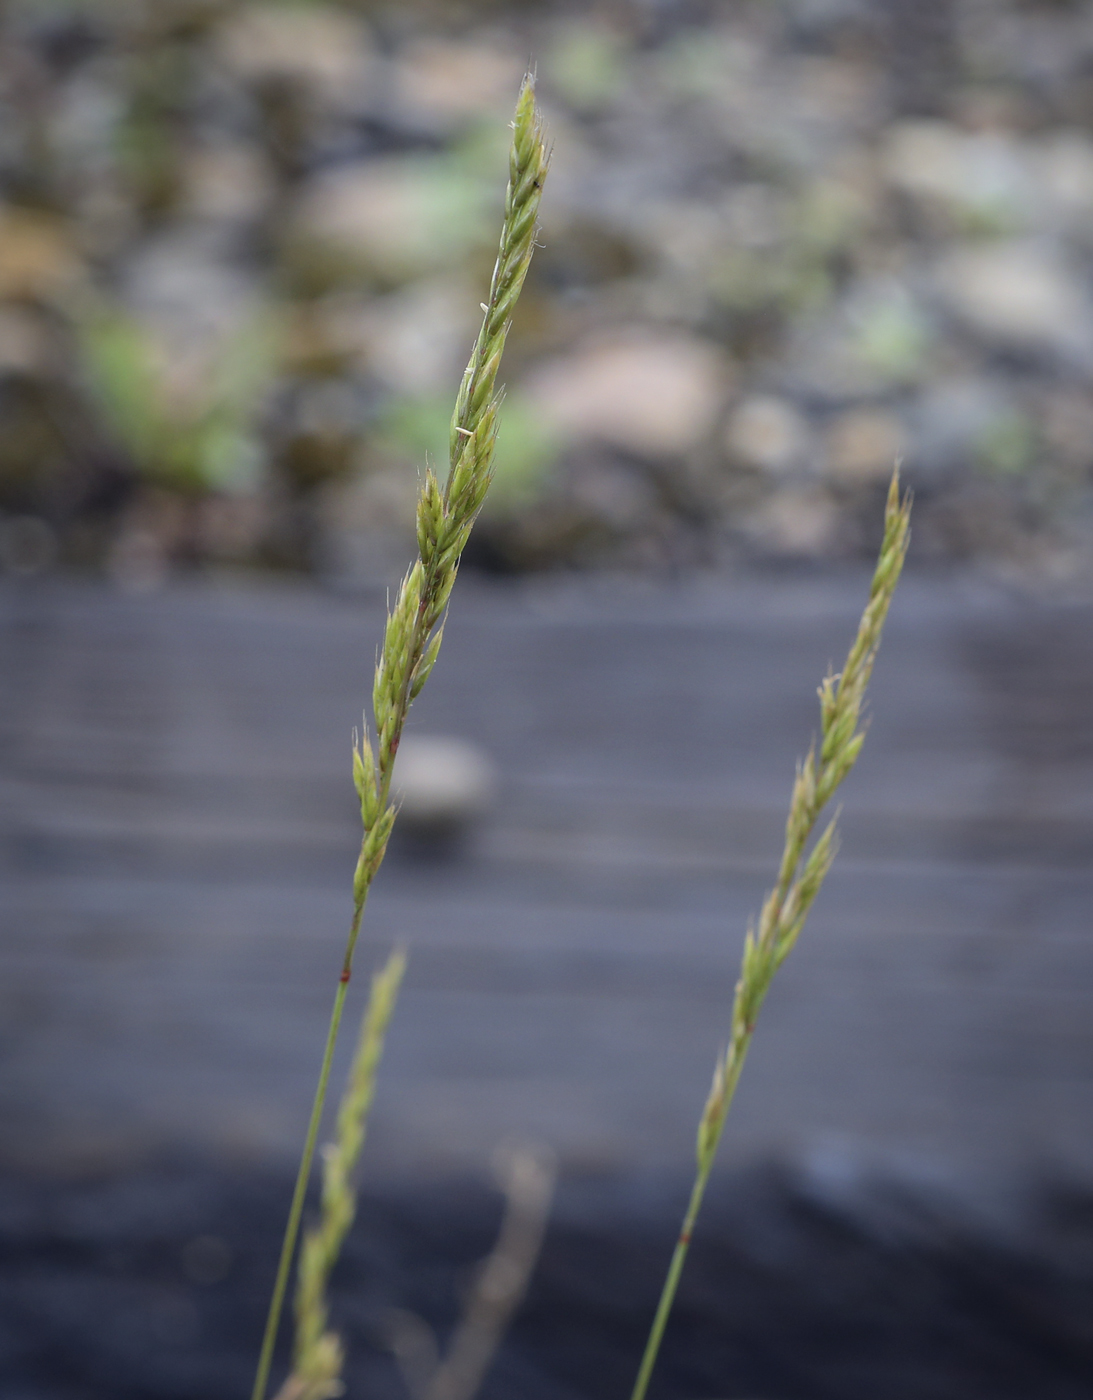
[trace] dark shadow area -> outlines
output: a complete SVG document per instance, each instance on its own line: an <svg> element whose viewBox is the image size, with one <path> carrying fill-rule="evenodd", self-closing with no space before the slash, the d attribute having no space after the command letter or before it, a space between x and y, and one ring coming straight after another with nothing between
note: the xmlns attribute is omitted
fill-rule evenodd
<svg viewBox="0 0 1093 1400"><path fill-rule="evenodd" d="M766 1167L735 1173L720 1183L698 1235L653 1391L658 1397L753 1396L769 1400L1027 1400L1079 1400L1093 1384L1093 1195L1056 1187L1041 1191L1022 1231L1006 1242L958 1209L903 1187L871 1185L841 1198L794 1170ZM290 1182L275 1175L220 1170L190 1162L69 1182L5 1178L0 1186L1 1393L36 1400L227 1400L247 1393ZM603 1177L565 1180L531 1292L485 1384L484 1400L516 1395L547 1400L627 1396L672 1239L681 1192L667 1185ZM406 1391L383 1344L389 1308L412 1309L444 1336L453 1325L472 1269L491 1247L501 1207L495 1194L467 1179L367 1193L333 1288L334 1319L349 1343L348 1394L403 1400Z"/></svg>

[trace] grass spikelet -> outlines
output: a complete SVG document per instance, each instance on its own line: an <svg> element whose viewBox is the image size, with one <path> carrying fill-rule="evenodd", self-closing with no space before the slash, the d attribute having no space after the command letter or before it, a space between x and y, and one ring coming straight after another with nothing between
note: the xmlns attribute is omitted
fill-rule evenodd
<svg viewBox="0 0 1093 1400"><path fill-rule="evenodd" d="M332 1060L368 893L384 857L396 814L391 798L394 765L406 716L435 662L443 634L443 621L462 552L489 488L500 401L496 377L512 317L535 246L538 208L549 161L531 77L524 81L515 111L502 235L482 324L460 386L452 422L449 470L443 489L432 472L426 473L417 508L418 557L403 580L389 613L373 684L373 740L366 731L354 753L353 772L365 827L353 884L353 913L300 1167L294 1191L251 1399L264 1400L276 1337L316 1145Z"/></svg>
<svg viewBox="0 0 1093 1400"><path fill-rule="evenodd" d="M814 746L798 769L792 792L783 853L776 882L764 900L757 927L747 932L740 976L735 991L728 1047L719 1059L698 1130L696 1177L632 1394L632 1400L644 1400L728 1112L764 1000L776 971L794 946L837 851L837 817L830 822L807 855L806 848L823 809L854 765L865 737L862 718L865 696L891 600L900 576L909 538L910 496L899 496L898 468L893 475L886 504L884 536L866 607L841 674L827 676L820 686L821 736L819 750Z"/></svg>

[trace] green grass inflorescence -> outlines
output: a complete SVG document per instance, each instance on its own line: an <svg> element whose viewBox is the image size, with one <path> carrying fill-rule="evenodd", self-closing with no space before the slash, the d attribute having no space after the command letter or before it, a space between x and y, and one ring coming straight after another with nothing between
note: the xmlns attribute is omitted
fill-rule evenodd
<svg viewBox="0 0 1093 1400"><path fill-rule="evenodd" d="M535 246L538 208L549 161L531 75L524 82L515 111L503 229L482 325L459 390L451 426L449 471L443 488L432 471L427 471L416 511L419 557L403 580L389 613L373 686L374 745L366 730L353 753L354 779L360 801L364 834L353 882L353 913L300 1167L295 1186L251 1399L264 1400L293 1256L316 1147L336 1041L369 889L384 857L397 810L391 798L394 763L408 710L429 676L442 642L444 618L462 552L489 488L501 398L496 379L512 317ZM330 1336L320 1325L310 1355L321 1371L316 1348L330 1350ZM313 1395L330 1394L337 1375L324 1381L328 1388ZM322 1364L329 1372L336 1358L327 1354Z"/></svg>
<svg viewBox="0 0 1093 1400"><path fill-rule="evenodd" d="M884 536L867 603L842 673L826 677L819 688L821 731L819 752L814 744L798 771L792 792L783 853L776 882L764 900L757 929L748 929L733 1006L728 1048L719 1059L697 1132L697 1175L630 1400L644 1400L724 1126L763 1003L776 972L793 947L837 851L836 813L806 856L806 847L822 812L855 763L866 735L861 722L865 696L891 600L900 576L909 540L911 497L899 495L898 469L893 475L886 504Z"/></svg>

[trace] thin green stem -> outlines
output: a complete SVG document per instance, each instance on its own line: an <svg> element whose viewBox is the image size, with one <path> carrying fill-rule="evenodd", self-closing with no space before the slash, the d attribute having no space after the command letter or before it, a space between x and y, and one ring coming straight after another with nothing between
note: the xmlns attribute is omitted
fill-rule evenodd
<svg viewBox="0 0 1093 1400"><path fill-rule="evenodd" d="M644 1400L662 1341L724 1126L763 1003L777 969L793 947L836 853L836 819L829 823L806 857L806 848L823 809L854 764L865 736L860 724L865 695L892 596L901 573L909 536L910 498L900 499L897 467L888 493L884 537L868 601L842 673L828 676L820 686L821 742L818 754L815 745L798 769L791 800L783 853L776 881L763 903L757 929L748 932L732 1009L732 1023L728 1049L719 1057L698 1130L696 1175L686 1215L674 1250L630 1400Z"/></svg>
<svg viewBox="0 0 1093 1400"><path fill-rule="evenodd" d="M632 1394L631 1400L643 1400L653 1371L689 1248L693 1229L696 1222L710 1173L708 1166L696 1176L687 1210L673 1253Z"/></svg>
<svg viewBox="0 0 1093 1400"><path fill-rule="evenodd" d="M361 926L365 904L363 900L355 909L331 1014L320 1071L287 1222L261 1348L251 1400L265 1400L275 1345L281 1317L324 1109L333 1059L351 974L353 957Z"/></svg>
<svg viewBox="0 0 1093 1400"><path fill-rule="evenodd" d="M364 898L355 911L331 1014L320 1072L293 1194L262 1344L251 1400L264 1400L296 1245L327 1094L330 1074L352 968L353 957L362 922L368 891L366 887ZM379 791L379 804L381 811L387 807L393 773L393 762L386 766ZM399 708L404 718L407 708L408 681L403 685ZM414 656L420 652L421 610L415 629ZM402 721L396 727L395 750L401 735Z"/></svg>
<svg viewBox="0 0 1093 1400"><path fill-rule="evenodd" d="M630 1400L644 1400L662 1342L667 1322L673 1307L683 1269L714 1162L714 1152L709 1152L699 1164L688 1205L665 1279ZM732 1101L750 1041L750 1032L738 1045L734 1045L726 1058L730 1063L720 1100L722 1122Z"/></svg>

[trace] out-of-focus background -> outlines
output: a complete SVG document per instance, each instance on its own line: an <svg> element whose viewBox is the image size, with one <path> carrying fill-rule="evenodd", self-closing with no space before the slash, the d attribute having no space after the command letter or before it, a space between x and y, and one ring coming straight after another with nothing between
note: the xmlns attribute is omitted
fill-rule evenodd
<svg viewBox="0 0 1093 1400"><path fill-rule="evenodd" d="M1088 540L1093 314L1090 285L1093 160L1090 20L1083 4L880 0L592 5L240 3L30 0L5 5L0 35L3 112L0 243L0 502L6 566L16 572L55 561L95 568L134 588L194 564L271 565L356 582L383 579L404 557L416 476L427 453L441 456L453 381L462 367L494 249L509 108L525 65L534 62L557 154L538 255L505 363L509 394L495 491L475 549L480 563L508 572L574 564L645 568L707 567L758 555L857 558L874 539L877 496L897 455L917 493L916 551L922 559L986 558L1068 574L1081 569Z"/></svg>
<svg viewBox="0 0 1093 1400"><path fill-rule="evenodd" d="M626 1395L692 1170L695 1125L724 1032L744 931L774 873L793 770L817 725L815 686L854 636L894 460L915 492L914 545L875 677L870 738L845 794L844 851L762 1017L658 1383L664 1398L1078 1400L1093 1384L1093 13L1081 0L757 0L540 5L7 0L0 21L0 1400L195 1400L245 1394L344 938L359 826L347 764L391 587L409 562L420 470L444 457L449 412L493 264L512 102L531 62L554 145L541 242L510 339L496 479L459 580L443 651L400 754L404 812L368 912L357 983L395 941L411 954L366 1151L365 1203L335 1290L354 1394L407 1395L391 1354L411 1312L446 1337L498 1220L497 1159L519 1141L557 1156L559 1189L539 1271L483 1393L552 1399Z"/></svg>

